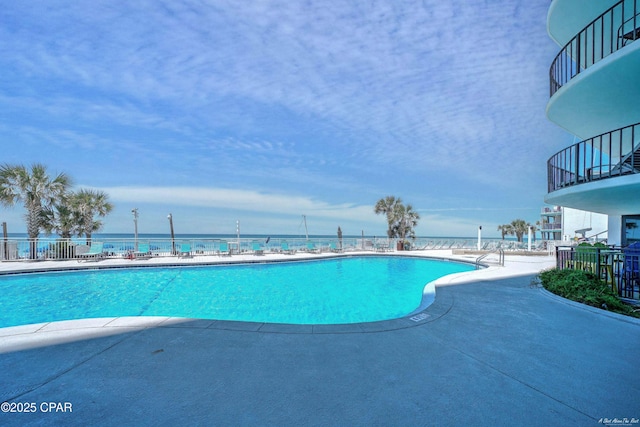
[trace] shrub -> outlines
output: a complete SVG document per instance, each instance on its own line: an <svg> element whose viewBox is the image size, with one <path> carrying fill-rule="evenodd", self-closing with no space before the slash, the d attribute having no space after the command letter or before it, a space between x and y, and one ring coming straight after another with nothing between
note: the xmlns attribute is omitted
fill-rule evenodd
<svg viewBox="0 0 640 427"><path fill-rule="evenodd" d="M599 279L595 274L586 271L566 269L562 270L556 269L552 269L541 272L538 277L544 288L553 293L568 299L599 308L635 317L640 317L640 313L632 307L622 302L608 284Z"/></svg>

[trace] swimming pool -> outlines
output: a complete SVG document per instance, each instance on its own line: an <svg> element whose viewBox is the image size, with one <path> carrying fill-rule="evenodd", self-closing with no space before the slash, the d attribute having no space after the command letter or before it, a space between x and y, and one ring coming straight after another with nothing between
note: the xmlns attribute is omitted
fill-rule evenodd
<svg viewBox="0 0 640 427"><path fill-rule="evenodd" d="M390 256L359 256L300 262L174 267L127 268L24 274L0 277L0 327L84 318L138 316L161 316L294 324L335 324L379 321L402 317L412 312L421 304L424 285L442 276L474 269L470 264L421 258Z"/></svg>

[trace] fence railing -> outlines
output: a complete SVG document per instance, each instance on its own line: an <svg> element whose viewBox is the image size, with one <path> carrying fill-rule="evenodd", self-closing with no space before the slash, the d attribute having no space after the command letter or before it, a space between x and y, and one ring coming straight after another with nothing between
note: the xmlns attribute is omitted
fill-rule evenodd
<svg viewBox="0 0 640 427"><path fill-rule="evenodd" d="M547 163L548 169L548 192L552 192L565 187L624 175L640 173L640 123L629 126L606 133L575 144L562 150L550 158Z"/></svg>
<svg viewBox="0 0 640 427"><path fill-rule="evenodd" d="M569 269L590 271L607 283L621 297L636 300L640 300L640 272L638 266L640 253L629 249L604 247L562 246L556 247L556 267L560 269Z"/></svg>
<svg viewBox="0 0 640 427"><path fill-rule="evenodd" d="M250 238L232 239L189 239L177 238L173 240L166 238L112 239L94 239L93 246L101 245L101 258L132 258L144 248L148 256L157 257L183 255L186 246L190 255L205 255L236 254L260 252L282 252L284 243L290 251L294 251L387 250L392 249L392 242L388 239L373 238L317 239L254 239ZM10 239L0 244L0 261L55 260L82 259L92 247L70 239L41 238L36 240L24 239Z"/></svg>
<svg viewBox="0 0 640 427"><path fill-rule="evenodd" d="M136 241L132 238L116 239L106 238L94 239L93 243L102 245L100 256L104 258L133 258L141 247L148 248L148 256L158 257L181 256L185 244L190 256L207 256L225 254L278 253L295 251L308 252L366 251L383 252L398 250L397 240L378 237L342 238L325 238L264 238L258 239L252 238L230 239L177 238L173 240L166 238L140 238ZM42 238L35 240L23 238L0 241L0 261L69 260L83 258L90 247L73 239ZM404 246L405 250L477 249L477 240L453 238L447 239L419 238ZM528 249L528 242L519 242L495 239L482 239L481 250L490 251L498 249L520 251ZM532 243L532 249L538 251L547 250L546 242L539 240Z"/></svg>
<svg viewBox="0 0 640 427"><path fill-rule="evenodd" d="M595 19L568 42L555 58L550 68L550 96L554 95L562 86L586 69L632 42L640 38L640 0L622 0Z"/></svg>

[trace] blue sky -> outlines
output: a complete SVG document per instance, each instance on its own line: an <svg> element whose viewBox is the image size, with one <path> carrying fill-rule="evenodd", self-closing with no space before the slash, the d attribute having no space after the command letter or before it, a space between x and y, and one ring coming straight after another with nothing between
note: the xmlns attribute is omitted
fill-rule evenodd
<svg viewBox="0 0 640 427"><path fill-rule="evenodd" d="M167 233L167 213L172 212L177 233L234 233L239 219L242 233L301 234L301 215L306 215L310 234L334 234L339 225L346 234L385 235L386 220L372 212L378 198L397 195L421 214L419 236L475 236L479 224L487 235L498 235L497 226L517 218L537 222L546 189L546 160L573 141L572 136L546 119L545 108L548 97L548 68L559 49L546 34L548 0L520 1L295 1L224 1L106 1L74 2L53 0L45 2L7 2L0 11L0 163L45 163L53 173L67 172L79 187L107 191L116 209L105 219L104 232L130 232L133 227L131 208L140 208L139 232ZM0 208L0 216L12 232L25 232L22 207Z"/></svg>

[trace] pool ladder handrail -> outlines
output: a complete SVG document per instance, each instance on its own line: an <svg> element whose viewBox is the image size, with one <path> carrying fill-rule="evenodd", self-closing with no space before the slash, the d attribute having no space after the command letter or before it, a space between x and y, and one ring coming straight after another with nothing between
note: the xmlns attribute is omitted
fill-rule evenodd
<svg viewBox="0 0 640 427"><path fill-rule="evenodd" d="M500 256L498 262L500 266L504 266L504 260L505 256L504 254L504 250L500 248L497 248L478 257L475 262L475 266L476 270L480 268L480 262L491 254L496 253Z"/></svg>

